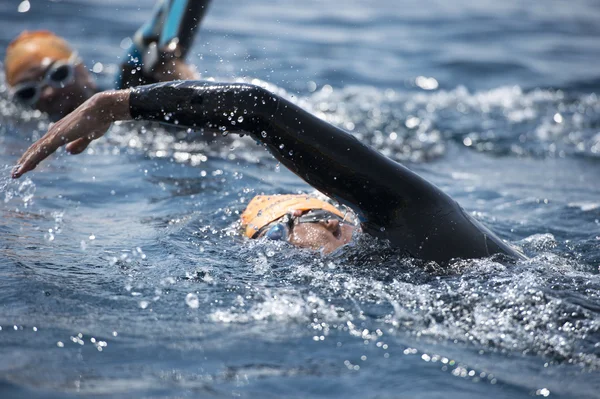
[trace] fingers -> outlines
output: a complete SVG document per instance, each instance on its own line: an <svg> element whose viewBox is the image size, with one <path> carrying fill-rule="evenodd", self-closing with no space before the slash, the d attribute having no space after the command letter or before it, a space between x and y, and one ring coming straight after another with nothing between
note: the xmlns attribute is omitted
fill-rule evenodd
<svg viewBox="0 0 600 399"><path fill-rule="evenodd" d="M17 166L13 169L12 178L18 178L29 171L33 170L39 163L53 153L63 144L63 140L59 137L50 136L47 134L44 138L30 146L28 150L24 153L17 163Z"/></svg>
<svg viewBox="0 0 600 399"><path fill-rule="evenodd" d="M94 139L93 137L89 136L87 137L78 139L70 143L66 146L66 149L69 153L74 154L79 154L84 151L87 147Z"/></svg>
<svg viewBox="0 0 600 399"><path fill-rule="evenodd" d="M29 171L33 170L38 164L57 150L61 146L68 142L74 140L68 136L70 125L63 120L61 120L53 125L47 133L39 140L28 148L18 161L17 166L13 169L12 178L18 178Z"/></svg>
<svg viewBox="0 0 600 399"><path fill-rule="evenodd" d="M60 146L71 143L67 148L69 152L76 154L82 152L93 140L102 136L117 117L121 120L130 119L128 97L129 99L129 91L117 91L104 94L96 94L81 105L74 111L52 126L48 132L39 141L35 143L25 152L12 172L12 178L18 178L34 168L42 161L57 150Z"/></svg>

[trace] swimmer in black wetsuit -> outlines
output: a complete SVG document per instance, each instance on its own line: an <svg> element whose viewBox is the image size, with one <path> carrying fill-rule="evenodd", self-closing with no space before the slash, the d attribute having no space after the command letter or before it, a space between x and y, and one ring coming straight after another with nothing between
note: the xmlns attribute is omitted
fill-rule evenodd
<svg viewBox="0 0 600 399"><path fill-rule="evenodd" d="M321 192L350 208L357 216L363 231L376 237L386 239L412 257L440 262L445 262L454 258L479 258L502 253L517 259L523 256L470 216L451 198L435 186L400 164L389 159L342 130L329 124L288 101L254 85L180 81L143 86L132 89L97 94L68 116L53 126L46 135L27 150L13 172L14 179L35 168L37 164L65 143L69 152L80 153L93 140L103 135L113 121L137 119L174 122L181 127L216 129L233 133L247 133L264 146L285 166ZM283 223L294 229L319 226L314 223L302 223L301 217L312 208L328 212L320 232L329 227L331 239L310 230L305 236L305 242L294 244L313 248L322 247L327 253L345 243L353 231L340 231L335 225L346 225L344 218L322 206L311 207L304 202L298 207L289 207L291 223ZM270 233L262 229L283 216L278 208L266 221L252 222L261 212L249 211L245 234L252 237Z"/></svg>
<svg viewBox="0 0 600 399"><path fill-rule="evenodd" d="M12 99L20 103L47 113L54 119L59 119L71 112L98 91L93 78L78 56L64 39L49 31L42 30L22 33L8 45L4 62L5 75ZM199 79L198 75L184 60L210 1L211 0L159 0L150 20L136 32L115 80L115 88L120 89L146 84L181 79Z"/></svg>

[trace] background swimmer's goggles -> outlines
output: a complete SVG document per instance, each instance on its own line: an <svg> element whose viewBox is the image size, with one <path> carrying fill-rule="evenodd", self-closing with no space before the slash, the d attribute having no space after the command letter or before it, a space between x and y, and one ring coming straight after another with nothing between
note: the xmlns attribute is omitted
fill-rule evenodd
<svg viewBox="0 0 600 399"><path fill-rule="evenodd" d="M17 85L13 88L11 93L13 98L26 105L33 105L39 100L43 87L48 86L56 88L63 88L74 81L75 67L80 61L76 53L73 53L69 59L65 61L63 60L55 61L46 71L42 80L38 81L25 82Z"/></svg>
<svg viewBox="0 0 600 399"><path fill-rule="evenodd" d="M337 220L341 223L347 223L348 221L341 217L326 210L316 209L317 210L312 210L300 216L293 216L290 214L286 215L274 222L264 227L257 233L256 237L265 237L271 240L279 240L286 241L288 240L292 229L295 224L306 223L318 223L322 221L333 220L333 219Z"/></svg>

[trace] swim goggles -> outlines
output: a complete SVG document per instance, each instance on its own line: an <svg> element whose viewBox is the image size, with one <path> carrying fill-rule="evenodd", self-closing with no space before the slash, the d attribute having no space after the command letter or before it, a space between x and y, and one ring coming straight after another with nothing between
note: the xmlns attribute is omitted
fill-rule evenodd
<svg viewBox="0 0 600 399"><path fill-rule="evenodd" d="M320 209L316 209L299 216L294 216L290 214L285 215L276 221L264 227L258 232L257 237L265 237L270 240L274 240L287 241L289 238L294 225L302 223L318 223L322 221L335 219L342 223L347 223L346 219L328 211Z"/></svg>
<svg viewBox="0 0 600 399"><path fill-rule="evenodd" d="M42 80L36 81L25 82L17 85L12 89L11 94L14 99L26 105L33 105L39 100L43 87L48 86L56 88L63 88L73 82L75 74L75 66L81 62L76 53L74 52L67 61L62 60L56 61L47 69Z"/></svg>

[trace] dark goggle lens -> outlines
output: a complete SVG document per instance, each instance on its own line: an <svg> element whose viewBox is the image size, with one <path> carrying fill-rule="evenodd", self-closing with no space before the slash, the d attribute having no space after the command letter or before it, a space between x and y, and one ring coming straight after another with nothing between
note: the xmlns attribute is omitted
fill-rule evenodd
<svg viewBox="0 0 600 399"><path fill-rule="evenodd" d="M61 83L67 80L71 74L71 68L73 68L69 65L61 65L51 70L48 76L50 80L56 83Z"/></svg>
<svg viewBox="0 0 600 399"><path fill-rule="evenodd" d="M277 240L286 241L288 237L286 225L279 223L273 226L266 232L265 237L270 240Z"/></svg>
<svg viewBox="0 0 600 399"><path fill-rule="evenodd" d="M31 100L36 96L37 92L37 88L35 87L26 87L18 90L14 93L15 97L20 100L26 102Z"/></svg>

